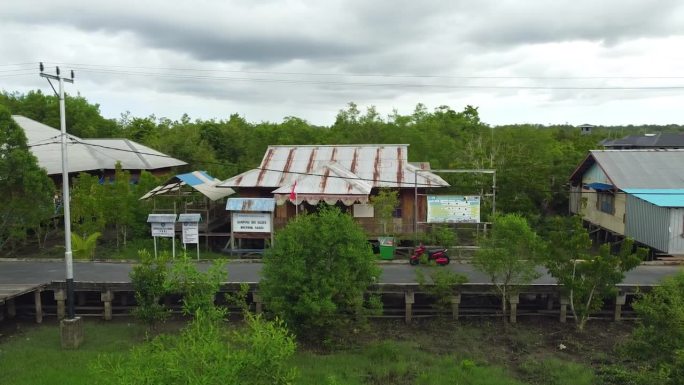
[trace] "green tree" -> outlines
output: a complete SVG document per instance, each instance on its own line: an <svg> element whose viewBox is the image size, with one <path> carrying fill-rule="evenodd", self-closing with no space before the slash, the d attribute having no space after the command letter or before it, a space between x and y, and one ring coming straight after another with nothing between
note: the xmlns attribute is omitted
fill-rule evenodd
<svg viewBox="0 0 684 385"><path fill-rule="evenodd" d="M318 213L300 216L290 221L284 229L277 233L275 245L265 256L260 289L267 309L283 319L299 338L319 342L341 329L355 318L362 321L368 305L364 300L364 294L381 272L375 264L372 250L362 229L350 216L333 207L323 207Z"/></svg>
<svg viewBox="0 0 684 385"><path fill-rule="evenodd" d="M387 229L389 228L393 230L390 226L392 223L393 214L398 205L399 205L398 192L394 190L384 189L380 189L377 195L371 197L370 200L372 205L373 205L375 217L381 220L383 234L388 235L394 232Z"/></svg>
<svg viewBox="0 0 684 385"><path fill-rule="evenodd" d="M85 238L96 232L103 232L107 222L105 214L105 193L103 185L99 183L99 177L86 173L80 173L78 177L73 180L71 191L71 213L73 222L74 232L79 234L80 237Z"/></svg>
<svg viewBox="0 0 684 385"><path fill-rule="evenodd" d="M163 256L156 258L151 256L147 250L139 250L140 263L133 266L132 270L129 274L135 292L136 306L132 313L137 318L147 325L149 329L153 329L161 322L165 321L169 315L169 311L164 305L160 303L161 298L167 293L167 277L168 273L167 262L167 258Z"/></svg>
<svg viewBox="0 0 684 385"><path fill-rule="evenodd" d="M672 385L684 383L684 272L662 282L660 286L654 288L651 292L646 294L633 305L639 317L639 323L626 347L629 356L641 365L643 370L649 374L642 377L651 380L650 384L668 384Z"/></svg>
<svg viewBox="0 0 684 385"><path fill-rule="evenodd" d="M457 287L469 281L465 275L454 272L438 266L431 266L426 268L427 275L423 269L416 269L416 278L422 290L432 297L435 301L433 307L442 314L451 310L453 296L456 294Z"/></svg>
<svg viewBox="0 0 684 385"><path fill-rule="evenodd" d="M544 245L540 238L530 227L526 219L518 214L507 214L495 216L491 232L481 243L479 248L474 257L473 264L475 268L485 273L490 279L501 299L502 313L505 321L509 302L513 295L517 295L520 289L541 275L536 268L538 260L544 254Z"/></svg>
<svg viewBox="0 0 684 385"><path fill-rule="evenodd" d="M0 194L4 202L0 206L0 250L9 245L26 238L30 230L38 234L44 222L55 214L54 197L54 186L44 170L39 167L36 159L30 151L23 131L14 121L6 107L0 106Z"/></svg>
<svg viewBox="0 0 684 385"><path fill-rule="evenodd" d="M618 254L611 253L610 244L605 244L601 246L597 255L591 255L592 242L579 217L567 218L556 218L550 219L549 248L545 264L550 273L562 286L564 294L568 296L570 307L579 331L583 330L590 314L601 309L605 298L615 294L616 290L615 286L623 280L626 272L635 268L644 258L646 250L640 248L633 254L634 242L628 238L624 240Z"/></svg>
<svg viewBox="0 0 684 385"><path fill-rule="evenodd" d="M178 294L182 295L183 307L183 312L188 315L195 315L199 312L204 312L205 315L210 315L214 312L219 312L216 317L221 318L224 314L223 309L218 309L214 304L216 294L219 290L221 283L227 281L227 275L225 267L225 262L220 260L214 261L206 272L200 272L197 268L196 264L186 254L175 260L167 276L166 288L167 292Z"/></svg>

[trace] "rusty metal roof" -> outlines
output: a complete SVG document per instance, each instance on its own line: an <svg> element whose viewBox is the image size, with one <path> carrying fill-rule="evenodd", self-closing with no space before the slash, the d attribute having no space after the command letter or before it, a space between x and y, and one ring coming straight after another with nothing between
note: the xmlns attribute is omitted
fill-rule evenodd
<svg viewBox="0 0 684 385"><path fill-rule="evenodd" d="M323 194L349 194L350 183L356 183L352 188L362 187L357 183L367 183L371 188L380 187L407 188L415 186L416 170L422 169L408 163L407 159L408 145L404 144L356 145L311 145L269 146L259 168L248 171L233 177L219 184L220 187L270 187L277 189L290 186L297 180L297 190ZM448 186L447 182L437 175L429 172L420 172L417 176L418 187L433 187ZM342 183L337 183L334 179L342 179Z"/></svg>
<svg viewBox="0 0 684 385"><path fill-rule="evenodd" d="M263 212L271 212L275 210L275 203L274 199L270 198L230 198L227 200L226 209L228 211L240 211Z"/></svg>

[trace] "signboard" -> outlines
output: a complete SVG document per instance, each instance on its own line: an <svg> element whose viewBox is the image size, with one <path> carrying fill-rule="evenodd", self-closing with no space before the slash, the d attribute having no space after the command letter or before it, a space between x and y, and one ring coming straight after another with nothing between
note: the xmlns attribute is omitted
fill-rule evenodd
<svg viewBox="0 0 684 385"><path fill-rule="evenodd" d="M184 222L182 225L182 242L186 244L195 243L199 243L198 226L198 222Z"/></svg>
<svg viewBox="0 0 684 385"><path fill-rule="evenodd" d="M353 216L359 218L373 218L374 216L374 209L373 205L369 204L354 204L353 207Z"/></svg>
<svg viewBox="0 0 684 385"><path fill-rule="evenodd" d="M151 232L153 237L174 237L175 225L174 223L167 223L151 222Z"/></svg>
<svg viewBox="0 0 684 385"><path fill-rule="evenodd" d="M427 195L427 223L480 223L480 196L475 196L439 195Z"/></svg>
<svg viewBox="0 0 684 385"><path fill-rule="evenodd" d="M232 232L255 233L271 233L271 213L232 213Z"/></svg>

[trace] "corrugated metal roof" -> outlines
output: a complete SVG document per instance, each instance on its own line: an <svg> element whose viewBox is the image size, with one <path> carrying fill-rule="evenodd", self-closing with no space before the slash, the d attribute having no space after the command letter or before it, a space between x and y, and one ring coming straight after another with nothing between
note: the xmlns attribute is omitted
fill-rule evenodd
<svg viewBox="0 0 684 385"><path fill-rule="evenodd" d="M345 169L335 162L330 162L317 169L310 175L303 176L295 182L297 183L294 190L298 194L338 194L341 192L351 195L366 195L370 194L372 187L371 183L367 181L359 179L359 177ZM292 185L281 187L272 192L275 194L289 194L292 190Z"/></svg>
<svg viewBox="0 0 684 385"><path fill-rule="evenodd" d="M180 214L179 214L177 222L185 223L186 222L190 222L195 223L193 222L198 222L202 221L201 214L197 213L182 213Z"/></svg>
<svg viewBox="0 0 684 385"><path fill-rule="evenodd" d="M147 222L150 223L172 223L176 222L176 214L150 214L149 213Z"/></svg>
<svg viewBox="0 0 684 385"><path fill-rule="evenodd" d="M72 135L68 135L68 156L70 173L76 172L107 169L111 170L115 169L117 161L121 162L123 169L128 170L152 170L184 165L187 163L164 154L146 146L127 139L82 139ZM13 119L24 131L32 152L38 160L40 166L47 170L48 175L61 174L61 156L60 131L36 121L22 116L14 115Z"/></svg>
<svg viewBox="0 0 684 385"><path fill-rule="evenodd" d="M684 150L676 149L668 149L666 150L592 150L589 157L585 163L593 158L598 164L615 186L623 190L633 188L662 189L684 189ZM581 165L578 170L582 169Z"/></svg>
<svg viewBox="0 0 684 385"><path fill-rule="evenodd" d="M241 211L264 212L273 212L275 208L275 200L271 198L230 198L227 200L226 209L228 211Z"/></svg>
<svg viewBox="0 0 684 385"><path fill-rule="evenodd" d="M325 190L327 194L344 194L349 186L345 183L339 183L340 191L332 191L328 186L334 184L330 181L335 178L352 179L368 183L373 187L413 187L416 175L415 171L421 169L407 162L408 144L382 144L380 145L328 145L269 146L259 168L248 171L222 182L219 186L230 187L271 187L275 189L290 186L297 180L307 179L306 185L320 187L319 193ZM433 187L448 186L447 182L437 175L429 172L420 172L417 176L418 187ZM349 176L333 175L332 169L324 167L332 164Z"/></svg>
<svg viewBox="0 0 684 385"><path fill-rule="evenodd" d="M643 135L634 135L612 140L608 139L601 142L602 145L606 147L630 147L635 148L639 147L662 148L680 148L684 147L684 133L671 133L659 132L659 133Z"/></svg>
<svg viewBox="0 0 684 385"><path fill-rule="evenodd" d="M623 191L645 201L660 207L675 207L679 208L684 207L684 189L624 189Z"/></svg>
<svg viewBox="0 0 684 385"><path fill-rule="evenodd" d="M181 187L187 185L198 191L213 201L223 198L232 194L234 194L234 190L229 188L220 188L216 186L221 181L202 171L194 171L190 173L179 174L172 177L166 182L150 191L140 198L142 200L155 196L167 194L178 191Z"/></svg>

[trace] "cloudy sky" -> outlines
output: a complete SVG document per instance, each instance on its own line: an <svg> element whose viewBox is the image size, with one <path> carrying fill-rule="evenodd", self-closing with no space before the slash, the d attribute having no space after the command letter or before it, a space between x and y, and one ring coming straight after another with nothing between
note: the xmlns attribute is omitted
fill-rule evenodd
<svg viewBox="0 0 684 385"><path fill-rule="evenodd" d="M50 90L46 81L38 76L37 61L44 61L52 72L55 65L76 70L76 84L67 86L67 92L79 92L92 102L99 103L104 116L115 118L127 110L136 116L156 115L176 119L186 112L193 118L225 118L236 112L250 121L280 121L287 116L297 116L315 124L332 125L337 111L351 101L364 108L373 104L383 116L395 109L402 114L410 114L418 102L431 108L446 104L459 111L467 104L478 106L483 120L489 124L528 123L614 124L671 123L684 124L684 2L679 0L514 0L445 1L361 0L292 1L220 0L168 1L155 0L106 2L87 0L40 1L36 0L3 0L0 16L0 88L7 91Z"/></svg>

